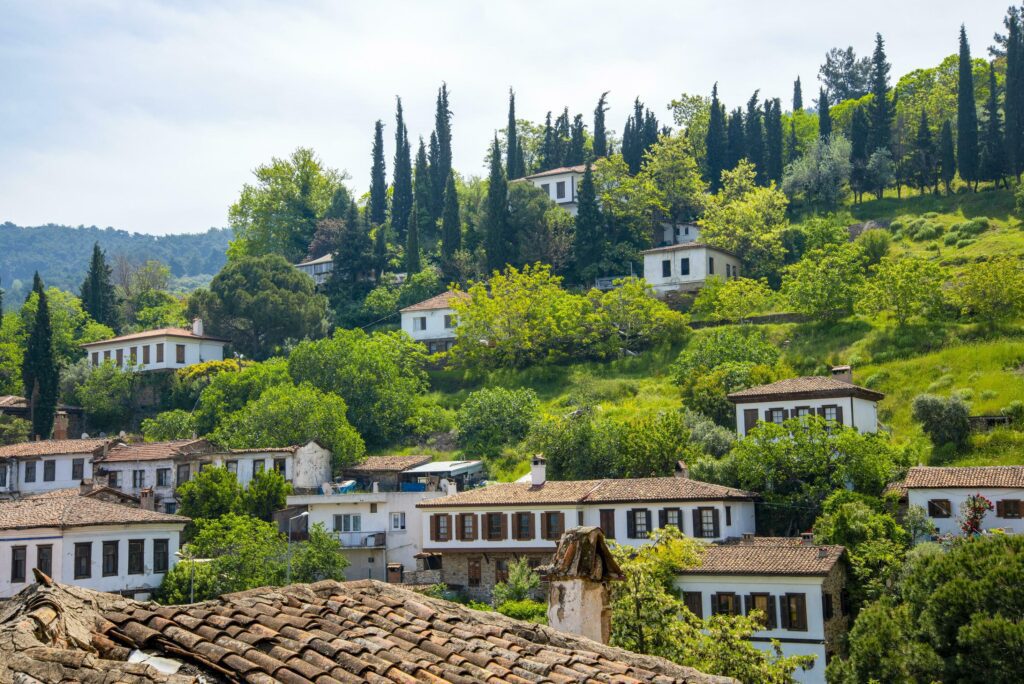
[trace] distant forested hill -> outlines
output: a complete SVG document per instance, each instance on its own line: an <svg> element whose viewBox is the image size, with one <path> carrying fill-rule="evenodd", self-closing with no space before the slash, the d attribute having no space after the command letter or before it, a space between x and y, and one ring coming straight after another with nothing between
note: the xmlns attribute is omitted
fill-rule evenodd
<svg viewBox="0 0 1024 684"><path fill-rule="evenodd" d="M120 255L135 263L156 259L170 266L176 285L185 290L206 283L225 264L225 253L232 234L230 230L212 228L205 233L152 236L107 228L48 225L36 227L23 227L7 222L0 225L0 286L7 290L5 308L21 301L31 285L33 273L38 270L47 285L77 292L86 271L94 243L98 241L107 254L109 263L115 264Z"/></svg>

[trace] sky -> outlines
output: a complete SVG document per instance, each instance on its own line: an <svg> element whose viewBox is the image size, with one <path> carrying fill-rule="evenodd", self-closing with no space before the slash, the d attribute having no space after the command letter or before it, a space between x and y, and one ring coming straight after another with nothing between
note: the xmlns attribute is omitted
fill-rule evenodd
<svg viewBox="0 0 1024 684"><path fill-rule="evenodd" d="M149 234L197 232L228 225L227 211L256 166L304 146L314 148L326 165L347 172L358 195L368 189L373 121L383 119L389 180L393 151L395 95L401 96L411 137L430 136L437 87L447 81L452 112L454 166L462 173L483 175L488 142L506 122L508 89L515 88L518 117L541 121L548 110L580 112L589 123L598 95L609 90L608 127L620 132L636 95L668 123L667 103L682 92L709 94L714 81L728 107L742 105L756 88L789 106L794 78L801 76L806 104L817 94L817 70L829 47L853 45L859 55L870 55L876 30L883 34L894 78L915 68L932 66L956 51L959 25L965 23L975 56L984 56L1010 0L808 0L534 1L385 0L284 2L193 0L0 0L0 222L107 226Z"/></svg>

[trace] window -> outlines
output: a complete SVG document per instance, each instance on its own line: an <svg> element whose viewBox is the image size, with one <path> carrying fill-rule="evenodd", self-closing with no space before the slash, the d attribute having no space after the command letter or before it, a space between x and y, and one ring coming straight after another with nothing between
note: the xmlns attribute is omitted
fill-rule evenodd
<svg viewBox="0 0 1024 684"><path fill-rule="evenodd" d="M836 406L826 406L822 408L822 415L826 420L831 421L838 421L838 412Z"/></svg>
<svg viewBox="0 0 1024 684"><path fill-rule="evenodd" d="M801 407L797 406L793 411L796 417L801 418L812 414L810 407Z"/></svg>
<svg viewBox="0 0 1024 684"><path fill-rule="evenodd" d="M119 367L123 366L124 356L124 349L116 349L116 365Z"/></svg>
<svg viewBox="0 0 1024 684"><path fill-rule="evenodd" d="M533 523L533 514L526 512L515 513L516 535L517 540L529 540L533 539L534 530Z"/></svg>
<svg viewBox="0 0 1024 684"><path fill-rule="evenodd" d="M546 531L545 539L552 540L559 540L563 532L563 515L559 512L543 512Z"/></svg>
<svg viewBox="0 0 1024 684"><path fill-rule="evenodd" d="M599 511L600 522L600 526L606 538L611 539L615 539L615 511L612 509L603 509Z"/></svg>
<svg viewBox="0 0 1024 684"><path fill-rule="evenodd" d="M787 594L782 597L782 609L783 627L795 631L807 631L806 601L804 594Z"/></svg>
<svg viewBox="0 0 1024 684"><path fill-rule="evenodd" d="M128 574L144 574L144 558L145 540L129 540L128 545Z"/></svg>
<svg viewBox="0 0 1024 684"><path fill-rule="evenodd" d="M768 414L768 421L777 424L781 424L785 421L786 417L786 410L779 408L775 408L773 409L769 409Z"/></svg>
<svg viewBox="0 0 1024 684"><path fill-rule="evenodd" d="M164 343L158 343L155 345L156 357L156 363L163 363L164 359Z"/></svg>
<svg viewBox="0 0 1024 684"><path fill-rule="evenodd" d="M509 560L501 559L495 561L495 582L498 583L506 582L508 580Z"/></svg>
<svg viewBox="0 0 1024 684"><path fill-rule="evenodd" d="M56 460L50 460L44 461L43 476L43 480L46 482L51 482L55 481L55 472Z"/></svg>
<svg viewBox="0 0 1024 684"><path fill-rule="evenodd" d="M117 575L118 571L119 559L118 560L119 541L104 541L102 547L102 574L104 577Z"/></svg>
<svg viewBox="0 0 1024 684"><path fill-rule="evenodd" d="M427 328L427 319L424 315L420 317L416 317L413 319L414 325L414 331L425 331Z"/></svg>
<svg viewBox="0 0 1024 684"><path fill-rule="evenodd" d="M635 539L643 539L647 538L650 528L650 511L647 509L630 509L629 514L632 529L629 532L628 537Z"/></svg>
<svg viewBox="0 0 1024 684"><path fill-rule="evenodd" d="M441 541L450 541L450 520L449 515L441 514L434 516L436 534L435 535L436 540Z"/></svg>
<svg viewBox="0 0 1024 684"><path fill-rule="evenodd" d="M189 481L190 477L190 464L179 464L177 467L177 476L176 481L179 486L185 482Z"/></svg>
<svg viewBox="0 0 1024 684"><path fill-rule="evenodd" d="M565 181L557 181L556 184L556 199L565 199L566 189Z"/></svg>
<svg viewBox="0 0 1024 684"><path fill-rule="evenodd" d="M109 487L116 488L120 488L120 471L110 471L107 475L107 482Z"/></svg>
<svg viewBox="0 0 1024 684"><path fill-rule="evenodd" d="M683 595L684 604L689 611L699 618L703 618L703 609L702 594L699 592L684 592Z"/></svg>
<svg viewBox="0 0 1024 684"><path fill-rule="evenodd" d="M680 275L686 276L690 274L690 261L689 256L685 258L681 258L680 263Z"/></svg>
<svg viewBox="0 0 1024 684"><path fill-rule="evenodd" d="M265 463L263 459L257 459L252 462L252 475L254 479L256 477L265 470Z"/></svg>
<svg viewBox="0 0 1024 684"><path fill-rule="evenodd" d="M752 610L758 610L765 614L766 629L774 629L776 626L775 604L770 594L764 593L756 593L749 596L748 613Z"/></svg>
<svg viewBox="0 0 1024 684"><path fill-rule="evenodd" d="M155 539L153 549L153 573L163 573L167 572L169 565L169 539Z"/></svg>
<svg viewBox="0 0 1024 684"><path fill-rule="evenodd" d="M334 530L337 532L357 532L361 531L361 514L334 514Z"/></svg>
<svg viewBox="0 0 1024 684"><path fill-rule="evenodd" d="M91 355L91 362L93 366L98 366L99 364L99 352L98 352L93 351Z"/></svg>
<svg viewBox="0 0 1024 684"><path fill-rule="evenodd" d="M739 605L736 594L731 592L725 592L712 595L712 614L739 615Z"/></svg>
<svg viewBox="0 0 1024 684"><path fill-rule="evenodd" d="M728 527L732 524L731 515L731 506L726 505L725 508L725 522Z"/></svg>
<svg viewBox="0 0 1024 684"><path fill-rule="evenodd" d="M486 533L488 540L503 540L505 537L505 514L501 513L489 513L485 515L487 524Z"/></svg>
<svg viewBox="0 0 1024 684"><path fill-rule="evenodd" d="M444 329L451 329L454 327L453 320L453 315L447 313L444 317Z"/></svg>
<svg viewBox="0 0 1024 684"><path fill-rule="evenodd" d="M137 362L137 347L131 347L129 350L129 361L131 365L135 365Z"/></svg>
<svg viewBox="0 0 1024 684"><path fill-rule="evenodd" d="M997 517L1017 519L1022 518L1022 504L1021 500L1009 499L1005 499L1000 501L996 502L996 513Z"/></svg>
<svg viewBox="0 0 1024 684"><path fill-rule="evenodd" d="M683 230L684 234L684 235L689 236L690 234L690 230L689 226L685 226Z"/></svg>
<svg viewBox="0 0 1024 684"><path fill-rule="evenodd" d="M84 475L84 458L76 458L72 460L72 479L77 480L83 479Z"/></svg>
<svg viewBox="0 0 1024 684"><path fill-rule="evenodd" d="M52 575L52 554L53 550L52 545L41 545L36 547L36 567L42 572L47 575Z"/></svg>
<svg viewBox="0 0 1024 684"><path fill-rule="evenodd" d="M0 487L7 487L7 472L8 472L6 467L0 467Z"/></svg>
<svg viewBox="0 0 1024 684"><path fill-rule="evenodd" d="M662 277L667 278L671 277L671 261L667 259L662 261Z"/></svg>
<svg viewBox="0 0 1024 684"><path fill-rule="evenodd" d="M103 353L103 360L108 362L111 358L111 351L106 349Z"/></svg>
<svg viewBox="0 0 1024 684"><path fill-rule="evenodd" d="M391 526L392 530L406 530L406 516L405 512L393 512L391 515Z"/></svg>
<svg viewBox="0 0 1024 684"><path fill-rule="evenodd" d="M370 506L370 513L377 513L378 507L377 509L378 505L377 503L371 503Z"/></svg>
<svg viewBox="0 0 1024 684"><path fill-rule="evenodd" d="M175 347L176 363L181 364L185 363L185 344L176 344Z"/></svg>
<svg viewBox="0 0 1024 684"><path fill-rule="evenodd" d="M715 272L714 259L713 257L709 257L708 262L708 273L713 275Z"/></svg>
<svg viewBox="0 0 1024 684"><path fill-rule="evenodd" d="M550 184L541 184L540 188L550 197Z"/></svg>
<svg viewBox="0 0 1024 684"><path fill-rule="evenodd" d="M458 515L459 535L459 539L465 541L471 541L476 539L476 514L470 513L464 513Z"/></svg>
<svg viewBox="0 0 1024 684"><path fill-rule="evenodd" d="M473 587L479 587L481 583L481 562L479 558L473 558L468 560L467 576L468 580L468 586Z"/></svg>
<svg viewBox="0 0 1024 684"><path fill-rule="evenodd" d="M24 479L26 483L34 483L36 480L36 462L25 462L25 468Z"/></svg>
<svg viewBox="0 0 1024 684"><path fill-rule="evenodd" d="M731 265L728 263L726 263L726 272L725 274L727 279L730 277L731 273Z"/></svg>
<svg viewBox="0 0 1024 684"><path fill-rule="evenodd" d="M142 348L142 363L147 366L150 362L150 346L145 344Z"/></svg>
<svg viewBox="0 0 1024 684"><path fill-rule="evenodd" d="M717 509L709 507L701 507L694 510L694 536L700 538L715 538L719 537L719 515Z"/></svg>
<svg viewBox="0 0 1024 684"><path fill-rule="evenodd" d="M226 462L226 469L231 473L237 475L238 469L238 460L230 460Z"/></svg>
<svg viewBox="0 0 1024 684"><path fill-rule="evenodd" d="M18 583L25 582L26 576L27 552L27 547L23 546L13 546L12 549L11 583Z"/></svg>
<svg viewBox="0 0 1024 684"><path fill-rule="evenodd" d="M945 500L937 499L928 501L928 513L930 517L937 518L950 518L952 509L950 500Z"/></svg>
<svg viewBox="0 0 1024 684"><path fill-rule="evenodd" d="M286 464L286 458L278 458L274 460L274 470L280 474L282 478L287 479Z"/></svg>
<svg viewBox="0 0 1024 684"><path fill-rule="evenodd" d="M138 489L142 489L145 485L145 470L132 470L132 484L133 488Z"/></svg>
<svg viewBox="0 0 1024 684"><path fill-rule="evenodd" d="M671 525L682 531L683 528L681 510L677 508L669 508L667 509L663 509L662 527Z"/></svg>
<svg viewBox="0 0 1024 684"><path fill-rule="evenodd" d="M170 501L165 503L164 508L165 512L171 514L175 514L177 511L178 505L176 501Z"/></svg>
<svg viewBox="0 0 1024 684"><path fill-rule="evenodd" d="M157 486L165 487L170 485L170 468L158 468L156 472L156 482Z"/></svg>
<svg viewBox="0 0 1024 684"><path fill-rule="evenodd" d="M831 593L823 592L822 597L822 603L823 619L826 620L832 619L834 616L833 599Z"/></svg>
<svg viewBox="0 0 1024 684"><path fill-rule="evenodd" d="M82 543L76 543L74 549L74 578L78 579L91 578L91 556L92 546L91 542L84 542Z"/></svg>

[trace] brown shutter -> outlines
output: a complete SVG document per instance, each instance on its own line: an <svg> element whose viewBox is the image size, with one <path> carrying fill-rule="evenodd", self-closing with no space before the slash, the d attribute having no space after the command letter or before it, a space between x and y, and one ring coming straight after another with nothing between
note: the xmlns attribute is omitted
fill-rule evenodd
<svg viewBox="0 0 1024 684"><path fill-rule="evenodd" d="M704 536L701 531L700 516L700 508L695 508L692 512L693 532L692 536L696 538L700 538Z"/></svg>
<svg viewBox="0 0 1024 684"><path fill-rule="evenodd" d="M744 427L744 433L748 433L756 424L757 420L757 409L745 409L743 413Z"/></svg>
<svg viewBox="0 0 1024 684"><path fill-rule="evenodd" d="M659 510L659 523L658 528L665 528L667 524L667 509L663 508Z"/></svg>
<svg viewBox="0 0 1024 684"><path fill-rule="evenodd" d="M527 515L529 520L528 533L524 540L533 540L535 537L535 531L536 527L535 520L535 515L533 512L529 512L525 514Z"/></svg>
<svg viewBox="0 0 1024 684"><path fill-rule="evenodd" d="M807 630L806 601L805 594L795 594L796 604L798 623L795 627L801 630Z"/></svg>
<svg viewBox="0 0 1024 684"><path fill-rule="evenodd" d="M430 541L438 541L438 514L434 514L430 516Z"/></svg>
<svg viewBox="0 0 1024 684"><path fill-rule="evenodd" d="M480 524L483 516L478 516L474 513L472 516L473 527L472 525L472 533L470 536L470 541L482 538L481 526Z"/></svg>
<svg viewBox="0 0 1024 684"><path fill-rule="evenodd" d="M546 512L541 512L541 539L548 539L548 517Z"/></svg>
<svg viewBox="0 0 1024 684"><path fill-rule="evenodd" d="M844 425L843 412L843 407L837 404L836 409L836 422L841 425Z"/></svg>
<svg viewBox="0 0 1024 684"><path fill-rule="evenodd" d="M508 515L504 513L500 513L501 521L500 527L501 533L501 539L504 540L508 538Z"/></svg>
<svg viewBox="0 0 1024 684"><path fill-rule="evenodd" d="M996 502L995 512L996 516L1001 518L1005 517L1005 507L1003 499Z"/></svg>
<svg viewBox="0 0 1024 684"><path fill-rule="evenodd" d="M445 537L444 541L449 541L452 539L453 525L452 514L445 514L447 525L447 533Z"/></svg>
<svg viewBox="0 0 1024 684"><path fill-rule="evenodd" d="M627 512L627 538L632 539L636 539L635 520L635 513L636 509L629 509Z"/></svg>
<svg viewBox="0 0 1024 684"><path fill-rule="evenodd" d="M565 531L565 517L564 512L558 512L559 530L559 540Z"/></svg>
<svg viewBox="0 0 1024 684"><path fill-rule="evenodd" d="M783 595L779 597L780 609L781 627L784 629L788 629L790 625L789 624L788 595Z"/></svg>
<svg viewBox="0 0 1024 684"><path fill-rule="evenodd" d="M716 538L720 537L720 530L719 511L717 508L713 509L713 537Z"/></svg>
<svg viewBox="0 0 1024 684"><path fill-rule="evenodd" d="M455 539L459 540L463 540L464 536L463 529L463 521L462 514L455 514Z"/></svg>

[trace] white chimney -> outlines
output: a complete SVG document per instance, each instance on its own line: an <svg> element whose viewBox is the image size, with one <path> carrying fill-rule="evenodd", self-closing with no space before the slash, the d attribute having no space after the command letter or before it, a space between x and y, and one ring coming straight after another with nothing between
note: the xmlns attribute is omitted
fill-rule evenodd
<svg viewBox="0 0 1024 684"><path fill-rule="evenodd" d="M193 320L192 325L192 331L194 335L199 336L204 336L204 329L203 322L202 318L198 317Z"/></svg>
<svg viewBox="0 0 1024 684"><path fill-rule="evenodd" d="M851 384L853 383L852 374L852 366L848 365L839 365L831 368L831 374L834 379Z"/></svg>
<svg viewBox="0 0 1024 684"><path fill-rule="evenodd" d="M549 626L557 630L577 634L601 643L608 643L611 630L611 617L608 582L623 579L622 573L606 544L602 531L596 527L575 527L564 533L549 565L538 568L538 572L545 576L549 583L547 618Z"/></svg>
<svg viewBox="0 0 1024 684"><path fill-rule="evenodd" d="M531 461L531 486L540 486L546 483L546 460L542 454L535 454Z"/></svg>

